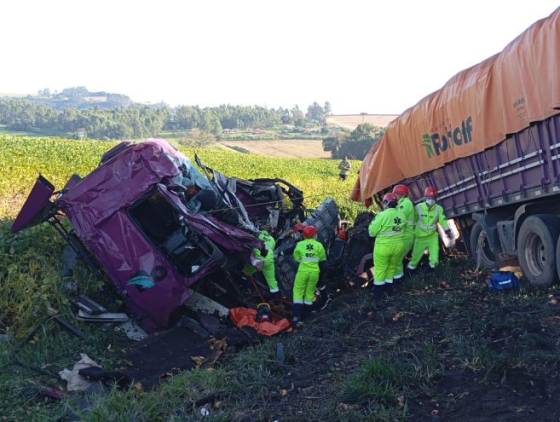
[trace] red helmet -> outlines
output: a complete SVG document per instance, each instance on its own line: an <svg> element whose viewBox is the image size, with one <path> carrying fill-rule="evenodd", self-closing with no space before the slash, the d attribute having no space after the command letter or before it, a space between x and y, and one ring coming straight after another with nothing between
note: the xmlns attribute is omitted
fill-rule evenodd
<svg viewBox="0 0 560 422"><path fill-rule="evenodd" d="M402 196L408 196L409 194L409 190L407 186L403 184L397 184L399 185L395 185L392 192L397 195Z"/></svg>
<svg viewBox="0 0 560 422"><path fill-rule="evenodd" d="M395 193L389 192L384 195L382 200L384 208L392 208L396 206L398 201L398 197Z"/></svg>
<svg viewBox="0 0 560 422"><path fill-rule="evenodd" d="M432 186L429 186L425 188L424 192L424 196L428 198L434 198L437 196L438 192L436 187Z"/></svg>
<svg viewBox="0 0 560 422"><path fill-rule="evenodd" d="M303 230L303 235L305 239L308 239L313 237L317 234L317 230L316 229L313 225L308 225L310 226L306 226Z"/></svg>

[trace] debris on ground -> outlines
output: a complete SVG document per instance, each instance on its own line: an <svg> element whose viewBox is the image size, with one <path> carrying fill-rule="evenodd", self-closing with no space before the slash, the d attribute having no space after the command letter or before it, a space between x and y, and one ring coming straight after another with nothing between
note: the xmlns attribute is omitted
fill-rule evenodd
<svg viewBox="0 0 560 422"><path fill-rule="evenodd" d="M260 334L267 336L270 336L278 334L290 328L291 325L288 319L279 317L271 314L269 318L257 321L257 310L249 308L239 307L230 309L230 317L234 324L239 327L244 327L248 326L256 330Z"/></svg>
<svg viewBox="0 0 560 422"><path fill-rule="evenodd" d="M123 313L112 313L108 312L99 314L92 315L87 313L80 309L76 318L78 320L84 322L107 323L114 323L127 322L129 319L127 314Z"/></svg>
<svg viewBox="0 0 560 422"><path fill-rule="evenodd" d="M236 353L242 348L257 341L257 336L248 332L246 328L240 329L234 327L226 320L222 320L217 316L205 315L200 322L190 317L183 317L173 328L150 336L132 345L123 357L129 366L119 369L134 381L141 383L145 388L150 389L172 374L199 367L212 367L229 351Z"/></svg>
<svg viewBox="0 0 560 422"><path fill-rule="evenodd" d="M89 389L93 383L80 374L80 370L93 367L101 368L99 364L92 360L87 354L81 353L81 359L77 362L76 362L71 370L65 368L59 372L60 378L67 382L66 388L68 392L81 391L85 391Z"/></svg>
<svg viewBox="0 0 560 422"><path fill-rule="evenodd" d="M134 320L130 320L120 324L116 330L124 332L129 339L133 341L139 341L143 340L149 336Z"/></svg>
<svg viewBox="0 0 560 422"><path fill-rule="evenodd" d="M508 271L493 271L490 276L487 283L488 287L491 291L502 291L512 289L518 289L520 286L519 280L516 275L512 272Z"/></svg>

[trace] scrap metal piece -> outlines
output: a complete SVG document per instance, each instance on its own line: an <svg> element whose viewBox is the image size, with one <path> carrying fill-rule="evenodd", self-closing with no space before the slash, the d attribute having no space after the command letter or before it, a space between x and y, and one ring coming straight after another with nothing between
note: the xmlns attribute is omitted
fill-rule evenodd
<svg viewBox="0 0 560 422"><path fill-rule="evenodd" d="M137 341L141 341L148 337L148 335L134 320L130 320L120 325L117 329L125 334L130 340Z"/></svg>
<svg viewBox="0 0 560 422"><path fill-rule="evenodd" d="M125 322L129 320L128 315L124 313L104 313L93 315L87 313L80 309L78 313L77 319L81 321L88 322L98 322L102 323L119 322Z"/></svg>

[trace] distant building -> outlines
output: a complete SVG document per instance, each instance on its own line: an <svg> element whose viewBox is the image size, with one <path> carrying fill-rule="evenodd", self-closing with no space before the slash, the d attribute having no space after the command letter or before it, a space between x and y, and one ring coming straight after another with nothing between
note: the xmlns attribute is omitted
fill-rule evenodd
<svg viewBox="0 0 560 422"><path fill-rule="evenodd" d="M398 117L398 115L392 114L372 114L362 113L360 114L332 115L328 116L326 120L328 125L336 126L351 130L355 129L359 124L368 123L372 125L384 128L393 120Z"/></svg>

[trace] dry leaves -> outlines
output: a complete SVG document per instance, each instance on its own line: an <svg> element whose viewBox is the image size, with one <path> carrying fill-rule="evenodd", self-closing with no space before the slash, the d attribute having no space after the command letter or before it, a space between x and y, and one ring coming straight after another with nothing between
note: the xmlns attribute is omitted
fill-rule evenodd
<svg viewBox="0 0 560 422"><path fill-rule="evenodd" d="M191 356L191 359L195 365L196 368L198 368L202 366L206 360L206 357L202 356Z"/></svg>

